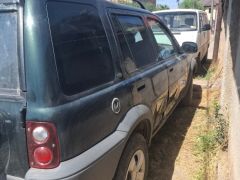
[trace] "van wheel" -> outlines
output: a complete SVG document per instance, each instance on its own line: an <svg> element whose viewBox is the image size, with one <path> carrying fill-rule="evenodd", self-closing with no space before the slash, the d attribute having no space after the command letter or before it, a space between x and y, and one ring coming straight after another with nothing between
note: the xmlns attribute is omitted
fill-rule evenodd
<svg viewBox="0 0 240 180"><path fill-rule="evenodd" d="M187 91L183 99L182 100L180 105L183 106L190 106L192 102L193 92L193 79L192 72L189 76L189 78L190 78L188 82Z"/></svg>
<svg viewBox="0 0 240 180"><path fill-rule="evenodd" d="M203 64L207 62L208 56L208 49L204 57L203 58L201 63Z"/></svg>
<svg viewBox="0 0 240 180"><path fill-rule="evenodd" d="M196 59L196 66L195 73L196 75L201 73L202 66L200 57L200 53Z"/></svg>
<svg viewBox="0 0 240 180"><path fill-rule="evenodd" d="M129 141L123 153L115 176L115 180L146 180L147 176L148 168L148 151L147 144L145 139L142 135L137 133L132 136Z"/></svg>

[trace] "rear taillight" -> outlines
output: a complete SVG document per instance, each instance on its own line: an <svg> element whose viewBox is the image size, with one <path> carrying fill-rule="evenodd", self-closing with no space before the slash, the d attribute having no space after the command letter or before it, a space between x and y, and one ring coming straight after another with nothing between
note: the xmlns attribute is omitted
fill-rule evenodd
<svg viewBox="0 0 240 180"><path fill-rule="evenodd" d="M39 122L27 121L26 124L27 138L28 150L29 162L31 167L36 168L46 169L53 168L58 166L60 162L60 157L59 159L60 153L59 144L56 131L54 124L46 122Z"/></svg>

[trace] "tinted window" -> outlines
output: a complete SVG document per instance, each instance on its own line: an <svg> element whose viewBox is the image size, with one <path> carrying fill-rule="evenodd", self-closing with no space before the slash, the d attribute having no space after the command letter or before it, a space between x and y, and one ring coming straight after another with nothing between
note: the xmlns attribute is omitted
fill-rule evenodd
<svg viewBox="0 0 240 180"><path fill-rule="evenodd" d="M114 73L110 50L106 35L102 24L95 8L90 6L77 4L50 2L47 7L48 9L49 18L53 41L55 56L60 80L63 90L67 94L72 94L84 91L103 84L112 81L114 77Z"/></svg>
<svg viewBox="0 0 240 180"><path fill-rule="evenodd" d="M148 19L148 23L154 37L158 46L158 48L159 58L164 60L174 55L175 53L175 49L171 39L170 38L170 37L157 21L152 19Z"/></svg>
<svg viewBox="0 0 240 180"><path fill-rule="evenodd" d="M19 82L18 61L17 40L17 13L0 13L0 66L0 93L7 92L17 93L19 88Z"/></svg>
<svg viewBox="0 0 240 180"><path fill-rule="evenodd" d="M200 14L200 28L201 28L205 27L203 26L210 23L209 22L207 17L208 16L204 14Z"/></svg>
<svg viewBox="0 0 240 180"><path fill-rule="evenodd" d="M207 19L207 15L203 14L203 25L209 24L208 17Z"/></svg>
<svg viewBox="0 0 240 180"><path fill-rule="evenodd" d="M140 17L132 16L116 16L117 20L120 24L118 24L122 27L117 28L118 30L118 37L120 41L125 58L125 62L127 62L127 66L135 67L136 69L139 68L143 67L152 63L156 60L154 57L153 46L151 43L142 19ZM121 35L124 33L124 36ZM127 57L127 56L131 56L132 57Z"/></svg>

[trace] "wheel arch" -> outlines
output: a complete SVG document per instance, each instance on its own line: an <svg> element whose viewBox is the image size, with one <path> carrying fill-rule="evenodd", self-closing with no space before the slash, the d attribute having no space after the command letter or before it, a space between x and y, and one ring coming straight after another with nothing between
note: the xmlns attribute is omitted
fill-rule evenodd
<svg viewBox="0 0 240 180"><path fill-rule="evenodd" d="M130 110L128 112L122 121L119 125L117 129L119 131L123 131L127 133L126 142L127 142L130 137L135 133L139 133L143 135L149 145L151 143L151 139L153 130L153 117L150 109L148 106L144 105L139 105L135 106Z"/></svg>
<svg viewBox="0 0 240 180"><path fill-rule="evenodd" d="M131 137L136 133L140 133L144 137L146 141L148 146L151 144L151 140L153 131L153 117L151 111L151 110L148 106L144 105L141 104L134 107L130 110L128 112L122 121L119 125L117 129L117 131L122 131L126 132L125 143L121 153L120 160L122 159L123 153L126 148ZM119 160L115 173L113 174L115 174L113 179L117 178L116 177L116 174L119 167L120 162Z"/></svg>

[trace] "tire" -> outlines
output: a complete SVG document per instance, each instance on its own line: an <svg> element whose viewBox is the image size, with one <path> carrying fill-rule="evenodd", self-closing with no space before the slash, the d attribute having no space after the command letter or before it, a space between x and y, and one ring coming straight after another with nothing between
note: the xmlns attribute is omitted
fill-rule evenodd
<svg viewBox="0 0 240 180"><path fill-rule="evenodd" d="M193 78L192 71L190 75L189 74L189 79L187 87L187 91L185 95L182 100L181 105L182 106L190 106L192 102L193 92Z"/></svg>
<svg viewBox="0 0 240 180"><path fill-rule="evenodd" d="M208 49L207 51L201 62L203 64L207 62L208 56Z"/></svg>
<svg viewBox="0 0 240 180"><path fill-rule="evenodd" d="M195 74L197 75L201 73L202 66L200 57L200 53L196 59L196 67Z"/></svg>
<svg viewBox="0 0 240 180"><path fill-rule="evenodd" d="M114 180L146 180L147 176L148 168L148 149L146 141L144 137L140 134L136 133L137 134L133 134L133 135L128 142L127 145L124 150L117 169ZM136 179L137 176L141 178Z"/></svg>

